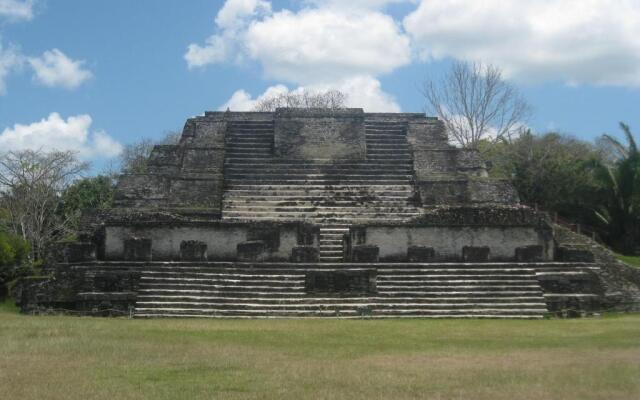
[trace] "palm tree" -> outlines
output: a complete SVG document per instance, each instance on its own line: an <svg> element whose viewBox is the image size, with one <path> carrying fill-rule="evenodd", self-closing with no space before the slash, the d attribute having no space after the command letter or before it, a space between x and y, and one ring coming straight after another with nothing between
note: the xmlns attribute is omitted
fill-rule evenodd
<svg viewBox="0 0 640 400"><path fill-rule="evenodd" d="M596 161L594 170L596 179L601 185L604 197L604 202L599 209L595 211L597 216L605 226L610 244L618 250L624 253L632 253L635 249L638 239L640 187L640 154L634 138L628 125L621 122L620 126L625 135L627 142L626 146L615 138L606 134L602 136L602 141L614 150L615 158L612 162Z"/></svg>

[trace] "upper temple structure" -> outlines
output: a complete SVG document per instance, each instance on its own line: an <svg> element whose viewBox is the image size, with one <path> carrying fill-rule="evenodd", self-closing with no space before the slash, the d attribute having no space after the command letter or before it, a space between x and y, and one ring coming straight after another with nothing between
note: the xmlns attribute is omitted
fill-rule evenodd
<svg viewBox="0 0 640 400"><path fill-rule="evenodd" d="M231 317L314 316L353 317L469 317L540 318L547 313L586 313L633 303L638 293L631 290L616 301L609 294L621 288L600 273L610 260L572 232L559 233L546 215L519 204L516 190L507 182L490 178L477 151L450 146L443 124L438 119L410 113L366 113L361 109L280 109L273 112L209 112L186 121L179 144L154 146L145 174L122 175L117 185L114 209L99 215L87 213L87 231L80 242L67 246L54 270L58 280L24 287L22 309L64 308L89 313L127 313L140 317L165 316Z"/></svg>

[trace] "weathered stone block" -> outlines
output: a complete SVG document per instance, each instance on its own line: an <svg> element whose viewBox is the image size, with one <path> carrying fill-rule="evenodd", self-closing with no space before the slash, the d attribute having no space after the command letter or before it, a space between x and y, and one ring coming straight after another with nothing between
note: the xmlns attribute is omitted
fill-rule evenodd
<svg viewBox="0 0 640 400"><path fill-rule="evenodd" d="M528 246L517 247L515 250L515 255L516 261L521 262L539 262L544 261L543 247L540 245L532 245Z"/></svg>
<svg viewBox="0 0 640 400"><path fill-rule="evenodd" d="M409 246L407 252L407 258L409 262L430 262L434 261L435 257L435 252L434 248L430 247L422 246Z"/></svg>
<svg viewBox="0 0 640 400"><path fill-rule="evenodd" d="M375 270L366 270L348 271L317 271L307 272L305 282L305 289L308 294L317 294L349 296L350 295L354 296L372 294L376 293L377 289L376 285L377 273Z"/></svg>
<svg viewBox="0 0 640 400"><path fill-rule="evenodd" d="M265 249L271 252L277 252L280 246L280 228L277 224L269 223L256 223L249 227L247 234L247 242L261 242L265 245Z"/></svg>
<svg viewBox="0 0 640 400"><path fill-rule="evenodd" d="M475 247L477 246L464 246L462 250L462 256L464 262L488 262L490 253L490 248L487 246Z"/></svg>
<svg viewBox="0 0 640 400"><path fill-rule="evenodd" d="M124 247L123 258L128 261L151 261L152 257L152 240L148 238L130 238L124 240Z"/></svg>
<svg viewBox="0 0 640 400"><path fill-rule="evenodd" d="M201 241L191 240L187 241L182 241L180 245L180 252L181 260L186 261L207 261L207 244Z"/></svg>
<svg viewBox="0 0 640 400"><path fill-rule="evenodd" d="M165 205L169 194L170 178L158 175L132 174L121 175L118 181L114 196L114 205L121 207L142 207L146 208L153 207L159 207Z"/></svg>
<svg viewBox="0 0 640 400"><path fill-rule="evenodd" d="M453 205L465 203L467 195L467 180L452 179L448 180L436 180L415 182L420 198L420 204L425 205Z"/></svg>
<svg viewBox="0 0 640 400"><path fill-rule="evenodd" d="M319 109L290 109L277 109L274 119L274 149L277 156L284 158L309 160L313 159L340 160L364 160L366 156L366 143L364 123L364 114L362 109L343 109L339 110Z"/></svg>
<svg viewBox="0 0 640 400"><path fill-rule="evenodd" d="M457 171L456 158L458 149L452 147L448 148L435 149L430 147L420 146L413 146L413 162L417 180L420 181L427 181L435 175L452 174Z"/></svg>
<svg viewBox="0 0 640 400"><path fill-rule="evenodd" d="M458 171L466 174L481 177L488 177L485 164L480 155L479 151L475 149L469 149L465 148L463 149L456 149L456 165Z"/></svg>
<svg viewBox="0 0 640 400"><path fill-rule="evenodd" d="M223 189L223 179L221 175L202 175L200 176L182 175L181 178L173 179L171 183L171 204L175 207L183 207L187 208L192 207L216 209L220 210L221 206Z"/></svg>
<svg viewBox="0 0 640 400"><path fill-rule="evenodd" d="M91 261L96 261L96 245L92 243L86 243L78 242L76 243L70 243L65 246L64 251L64 260L69 263Z"/></svg>
<svg viewBox="0 0 640 400"><path fill-rule="evenodd" d="M319 262L319 251L317 248L310 246L297 246L292 249L291 261L300 263L309 262Z"/></svg>
<svg viewBox="0 0 640 400"><path fill-rule="evenodd" d="M178 172L181 166L182 160L182 154L180 146L176 145L155 145L149 157L148 166L151 173L167 173L169 174Z"/></svg>
<svg viewBox="0 0 640 400"><path fill-rule="evenodd" d="M555 254L558 261L571 262L588 262L586 263L594 262L594 256L592 252L586 249L579 248L565 247L558 247Z"/></svg>
<svg viewBox="0 0 640 400"><path fill-rule="evenodd" d="M519 201L519 197L513 185L506 180L494 179L475 178L468 181L468 201L472 203L506 204L517 204Z"/></svg>
<svg viewBox="0 0 640 400"><path fill-rule="evenodd" d="M375 245L357 245L352 247L352 258L351 256L353 262L379 262L379 247Z"/></svg>
<svg viewBox="0 0 640 400"><path fill-rule="evenodd" d="M237 259L240 261L264 261L268 257L269 253L267 250L267 247L264 242L260 241L250 241L246 242L240 243L237 246Z"/></svg>

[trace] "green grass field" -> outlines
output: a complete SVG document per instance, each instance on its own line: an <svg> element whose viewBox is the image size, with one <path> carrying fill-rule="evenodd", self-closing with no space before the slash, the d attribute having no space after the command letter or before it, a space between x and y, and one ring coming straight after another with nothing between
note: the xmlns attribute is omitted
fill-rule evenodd
<svg viewBox="0 0 640 400"><path fill-rule="evenodd" d="M640 268L640 256L626 256L617 254L616 257L620 260L630 265L635 267Z"/></svg>
<svg viewBox="0 0 640 400"><path fill-rule="evenodd" d="M0 310L0 396L4 399L386 399L624 399L640 399L640 315L609 316L597 319L524 321L466 320L145 320L83 318L58 316L38 317L22 316L5 303Z"/></svg>

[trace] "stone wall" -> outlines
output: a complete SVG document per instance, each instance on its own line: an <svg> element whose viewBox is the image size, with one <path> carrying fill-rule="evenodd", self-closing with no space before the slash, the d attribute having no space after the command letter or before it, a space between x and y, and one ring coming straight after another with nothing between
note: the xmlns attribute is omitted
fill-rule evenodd
<svg viewBox="0 0 640 400"><path fill-rule="evenodd" d="M432 261L461 261L463 257L463 247L489 247L490 252L488 257L489 261L513 261L516 256L516 249L523 246L540 245L547 250L544 259L548 260L553 258L552 245L533 227L472 227L466 226L436 227L393 227L371 226L366 228L366 244L379 247L379 257L381 261L408 261L409 248L416 246L422 246L432 248L435 253Z"/></svg>
<svg viewBox="0 0 640 400"><path fill-rule="evenodd" d="M50 277L37 279L25 278L19 281L14 292L17 304L23 313L70 313L83 315L114 316L130 315L136 301L140 277L139 266L129 265L108 266L97 263L82 263L78 264L59 264L45 271Z"/></svg>
<svg viewBox="0 0 640 400"><path fill-rule="evenodd" d="M366 146L364 122L365 115L361 109L330 110L326 109L278 109L275 114L274 121L275 134L274 139L274 148L276 156L281 158L309 160L316 159L326 159L327 161L344 160L360 161L365 159L366 153Z"/></svg>
<svg viewBox="0 0 640 400"><path fill-rule="evenodd" d="M259 241L263 254L259 256L261 260L276 260L283 261L292 259L294 247L309 244L317 248L317 239L305 242L300 233L306 231L300 227L304 223L265 223L183 223L135 225L129 226L107 226L105 230L106 238L106 260L123 260L125 242L132 238L142 238L151 240L151 261L181 260L181 247L185 241L199 242L206 245L208 261L228 261L237 260L242 249L237 246L247 243L254 243L256 248Z"/></svg>
<svg viewBox="0 0 640 400"><path fill-rule="evenodd" d="M115 206L121 208L203 208L220 211L224 180L223 171L225 148L225 134L227 127L227 120L223 112L209 117L197 117L187 120L179 145L155 145L148 160L148 172L144 174L128 174L120 177L115 194Z"/></svg>

